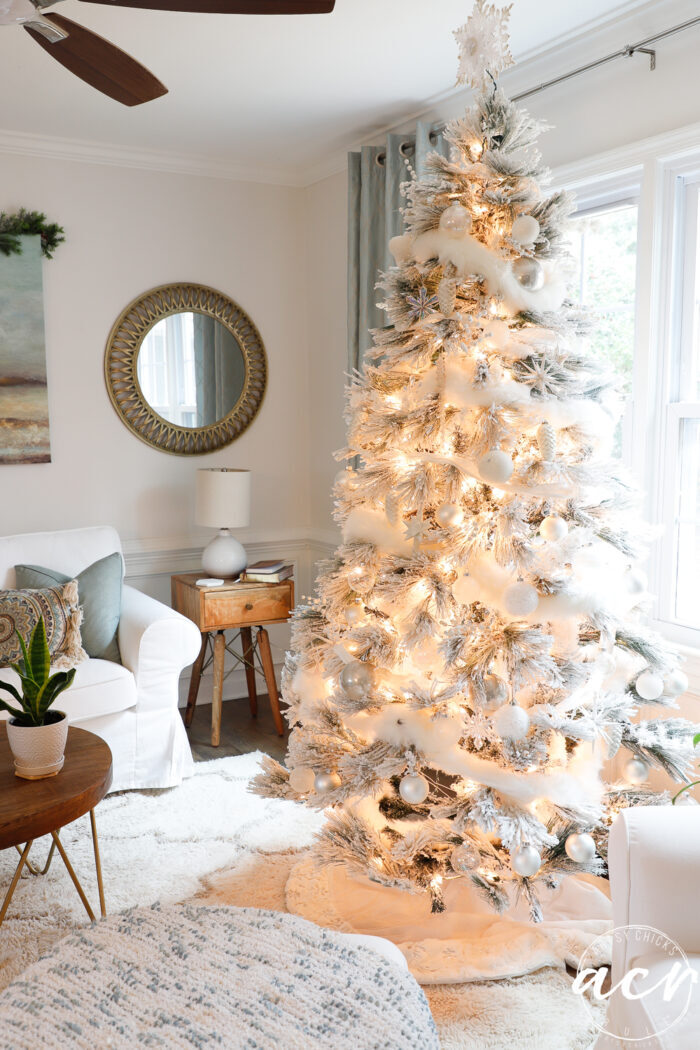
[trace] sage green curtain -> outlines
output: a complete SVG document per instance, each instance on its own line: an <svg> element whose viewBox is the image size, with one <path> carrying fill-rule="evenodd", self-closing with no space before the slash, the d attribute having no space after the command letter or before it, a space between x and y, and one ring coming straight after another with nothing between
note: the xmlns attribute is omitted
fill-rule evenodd
<svg viewBox="0 0 700 1050"><path fill-rule="evenodd" d="M411 177L405 161L408 159L418 178L424 171L427 154L434 150L447 157L449 148L441 132L431 123L419 121L413 134L389 134L384 145L363 147L361 151L349 153L348 234L348 371L361 370L365 352L372 342L370 330L386 325L386 314L376 306L383 293L375 287L379 274L394 263L388 248L389 240L403 231L403 221L400 209L406 203L400 192L400 185Z"/></svg>
<svg viewBox="0 0 700 1050"><path fill-rule="evenodd" d="M194 339L195 373L197 392L197 426L211 425L224 418L234 407L242 391L245 380L245 361L239 345L231 333L213 317L194 313Z"/></svg>

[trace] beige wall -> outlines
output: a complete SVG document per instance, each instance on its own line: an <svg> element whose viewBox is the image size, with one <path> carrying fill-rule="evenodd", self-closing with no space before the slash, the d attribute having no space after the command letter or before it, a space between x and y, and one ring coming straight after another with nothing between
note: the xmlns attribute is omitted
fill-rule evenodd
<svg viewBox="0 0 700 1050"><path fill-rule="evenodd" d="M125 541L175 539L174 547L204 539L210 534L195 529L193 517L194 478L197 467L222 464L250 468L253 472L252 531L309 526L308 405L305 276L298 259L303 250L302 190L25 156L3 155L0 159L1 209L12 210L21 206L42 211L65 227L67 241L44 266L46 335L52 456L51 464L0 467L3 496L0 524L4 534L103 523L114 524ZM269 386L260 414L247 432L233 445L219 453L190 459L167 455L140 442L122 424L110 404L103 376L104 346L114 320L132 298L158 284L181 279L208 284L231 296L249 313L261 331L269 359Z"/></svg>

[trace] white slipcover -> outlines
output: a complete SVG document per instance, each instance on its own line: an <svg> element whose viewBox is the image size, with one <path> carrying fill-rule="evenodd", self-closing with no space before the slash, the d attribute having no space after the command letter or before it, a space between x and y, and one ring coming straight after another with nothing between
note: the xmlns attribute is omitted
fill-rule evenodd
<svg viewBox="0 0 700 1050"><path fill-rule="evenodd" d="M66 712L70 723L100 735L109 744L113 755L113 791L135 788L162 788L176 785L192 772L192 759L187 736L178 709L178 682L181 671L197 657L201 639L195 624L168 607L125 584L118 637L123 667L104 660L91 659L78 666L73 686L61 696L58 707ZM0 538L0 588L15 587L14 564L40 564L67 574L77 574L93 562L115 552L121 553L120 537L112 527L95 527L80 529L22 535ZM17 682L12 669L0 668L0 680Z"/></svg>
<svg viewBox="0 0 700 1050"><path fill-rule="evenodd" d="M647 1050L697 1050L700 1045L700 910L698 906L698 882L700 878L700 806L632 807L621 812L612 826L609 843L609 861L614 927L645 926L654 928L681 946L698 978L690 996L690 1007L681 1019L675 1020L678 1010L674 1000L665 1001L663 984L652 996L629 1001L617 993L611 998L606 1026L611 1035L602 1035L596 1044L597 1050L609 1050L613 1047L643 1047ZM656 986L671 969L674 958L657 938L647 939L614 938L611 978L613 987L635 966L650 970L643 987ZM670 1020L675 1022L664 1032Z"/></svg>

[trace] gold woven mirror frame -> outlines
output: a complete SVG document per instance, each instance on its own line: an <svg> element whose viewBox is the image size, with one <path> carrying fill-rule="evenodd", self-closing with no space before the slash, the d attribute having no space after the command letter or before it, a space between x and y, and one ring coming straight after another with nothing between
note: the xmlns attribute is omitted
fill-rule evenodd
<svg viewBox="0 0 700 1050"><path fill-rule="evenodd" d="M264 346L259 331L243 309L222 293L202 285L181 283L160 286L135 299L118 318L109 336L105 354L105 380L112 404L125 425L142 441L165 452L177 455L197 455L213 452L233 442L247 429L260 409L267 383L267 362ZM137 359L144 337L163 318L183 311L200 313L213 318L227 328L238 344L245 360L245 377L242 391L235 405L225 417L210 425L190 428L172 424L156 413L146 400L138 380Z"/></svg>

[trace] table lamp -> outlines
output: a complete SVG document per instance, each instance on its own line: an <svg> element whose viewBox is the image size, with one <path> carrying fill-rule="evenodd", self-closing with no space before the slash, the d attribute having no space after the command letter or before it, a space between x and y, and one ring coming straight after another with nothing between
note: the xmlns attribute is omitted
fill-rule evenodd
<svg viewBox="0 0 700 1050"><path fill-rule="evenodd" d="M239 575L247 566L247 554L241 543L230 533L229 529L247 526L250 520L250 471L230 468L206 468L197 470L196 524L219 529L218 533L203 551L202 562L203 570L214 577L230 577Z"/></svg>

